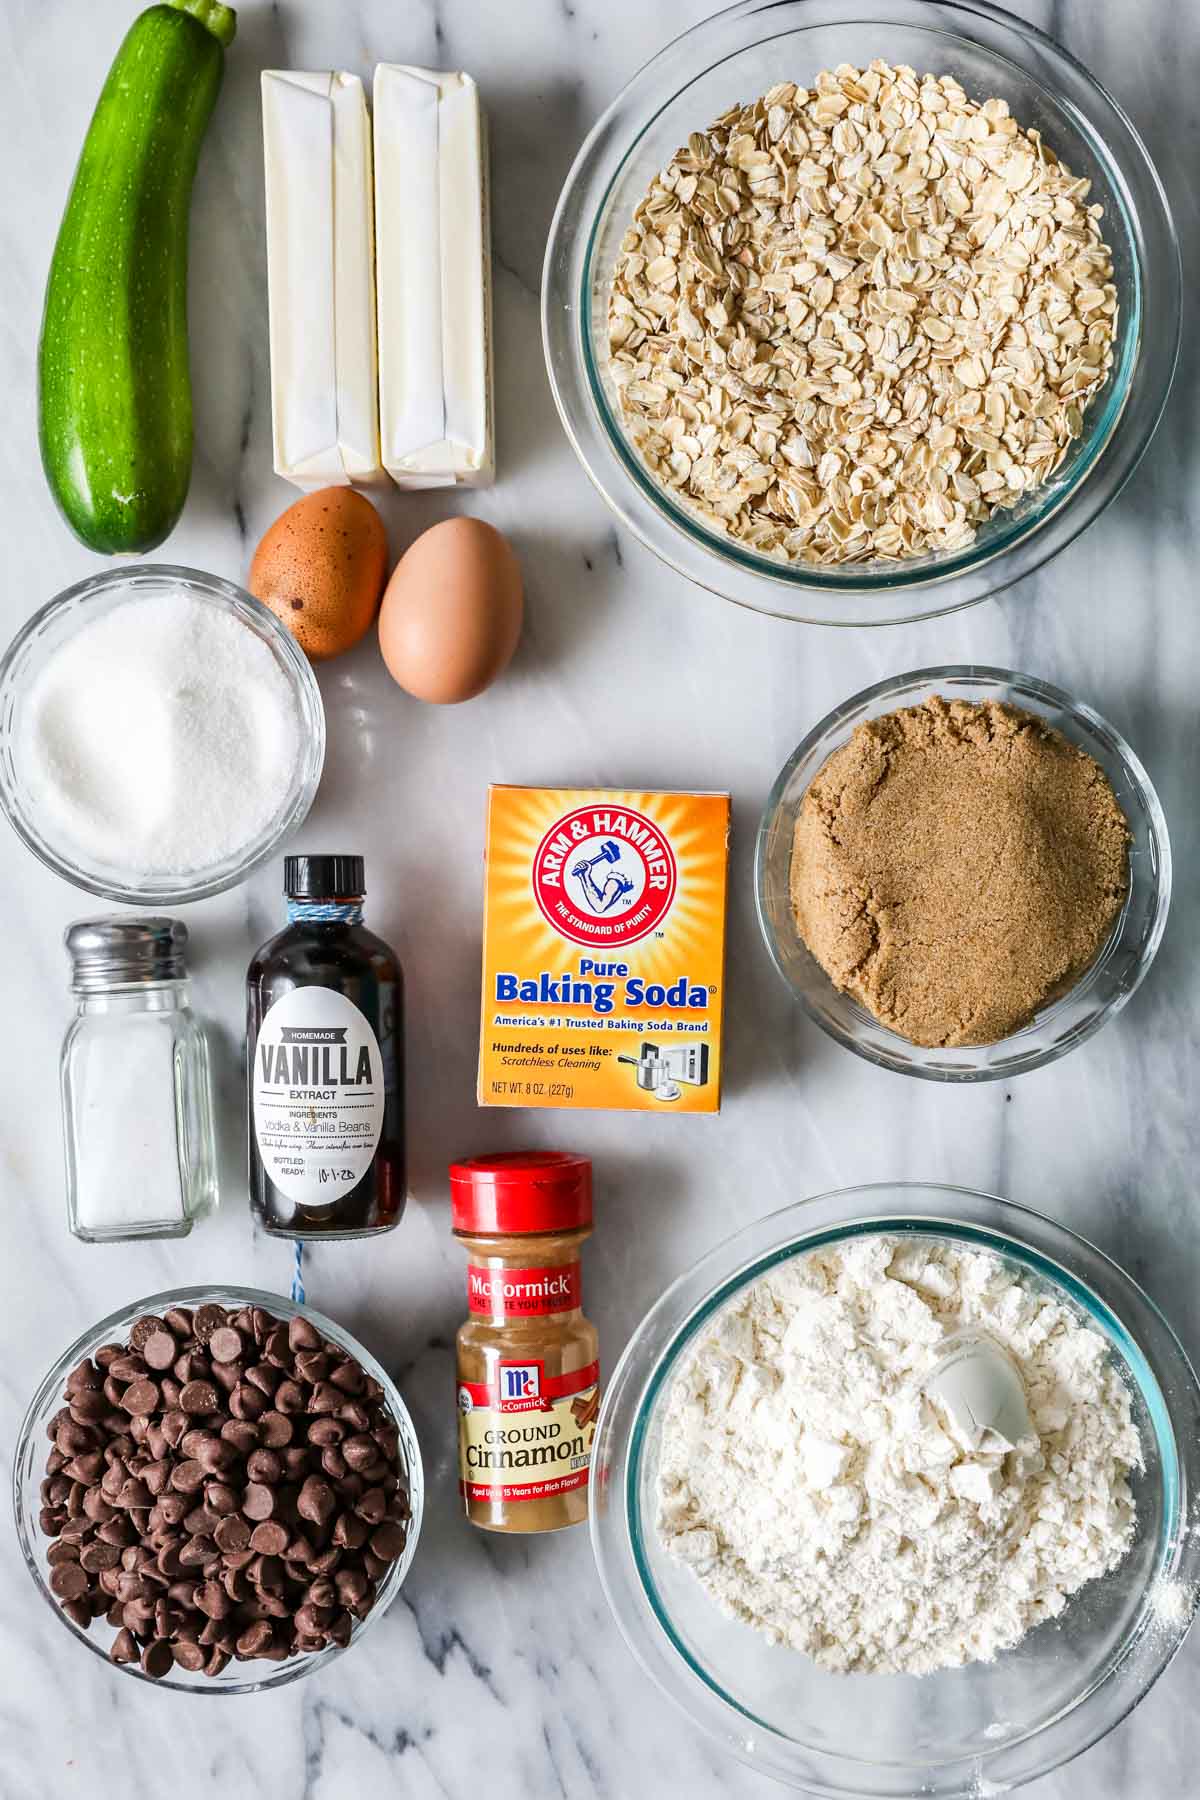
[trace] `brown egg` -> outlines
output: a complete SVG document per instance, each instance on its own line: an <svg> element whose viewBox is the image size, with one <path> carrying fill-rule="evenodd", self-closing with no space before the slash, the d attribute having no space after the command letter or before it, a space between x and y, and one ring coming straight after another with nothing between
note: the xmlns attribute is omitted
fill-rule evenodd
<svg viewBox="0 0 1200 1800"><path fill-rule="evenodd" d="M466 701L484 690L503 670L514 653L522 628L523 594L519 564L507 540L492 526L473 517L447 519L418 536L394 570L385 591L379 619L380 648L389 672L401 687L419 699L442 704Z"/></svg>
<svg viewBox="0 0 1200 1800"><path fill-rule="evenodd" d="M386 532L377 510L362 494L348 487L329 487L304 496L288 508L267 531L255 552L248 581L249 591L273 611L313 661L337 657L354 646L371 627L387 577L388 551Z"/></svg>

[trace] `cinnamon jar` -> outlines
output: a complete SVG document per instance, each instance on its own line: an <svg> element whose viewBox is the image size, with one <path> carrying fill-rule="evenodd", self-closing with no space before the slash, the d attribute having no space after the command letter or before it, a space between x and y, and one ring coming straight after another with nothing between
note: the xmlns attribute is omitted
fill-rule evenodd
<svg viewBox="0 0 1200 1800"><path fill-rule="evenodd" d="M469 1521L487 1530L521 1533L552 1531L586 1519L589 1464L600 1395L597 1332L582 1311L580 1248L593 1227L590 1160L561 1152L530 1151L478 1157L450 1167L453 1232L468 1252L467 1290L470 1316L457 1335L460 1489Z"/></svg>

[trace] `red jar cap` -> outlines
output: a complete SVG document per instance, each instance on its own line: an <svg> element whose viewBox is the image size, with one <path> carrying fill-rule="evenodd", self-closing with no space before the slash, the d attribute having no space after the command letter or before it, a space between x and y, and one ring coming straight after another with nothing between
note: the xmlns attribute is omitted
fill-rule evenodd
<svg viewBox="0 0 1200 1800"><path fill-rule="evenodd" d="M591 1159L562 1152L536 1150L480 1156L450 1166L453 1229L457 1231L490 1234L552 1232L590 1226L593 1218Z"/></svg>

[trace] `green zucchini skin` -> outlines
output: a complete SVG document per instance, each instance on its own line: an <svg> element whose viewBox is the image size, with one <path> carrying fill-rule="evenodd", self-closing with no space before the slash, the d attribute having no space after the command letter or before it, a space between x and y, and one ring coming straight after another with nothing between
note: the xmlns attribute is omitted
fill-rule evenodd
<svg viewBox="0 0 1200 1800"><path fill-rule="evenodd" d="M225 51L216 34L176 2L151 6L134 21L112 65L88 130L52 258L39 345L39 438L44 469L56 502L73 531L89 548L104 553L142 553L161 543L177 522L187 495L192 459L192 409L187 340L187 269L190 196L201 143L220 88Z"/></svg>

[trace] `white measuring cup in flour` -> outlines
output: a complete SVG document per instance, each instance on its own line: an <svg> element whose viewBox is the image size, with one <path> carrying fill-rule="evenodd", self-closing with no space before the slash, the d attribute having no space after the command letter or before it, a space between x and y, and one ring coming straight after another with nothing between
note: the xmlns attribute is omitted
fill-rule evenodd
<svg viewBox="0 0 1200 1800"><path fill-rule="evenodd" d="M1036 1437L1020 1372L1012 1357L990 1335L968 1331L955 1334L944 1342L940 1357L921 1379L921 1391L943 1411L952 1435L968 1453L1004 1446L1013 1450L1024 1440Z"/></svg>

